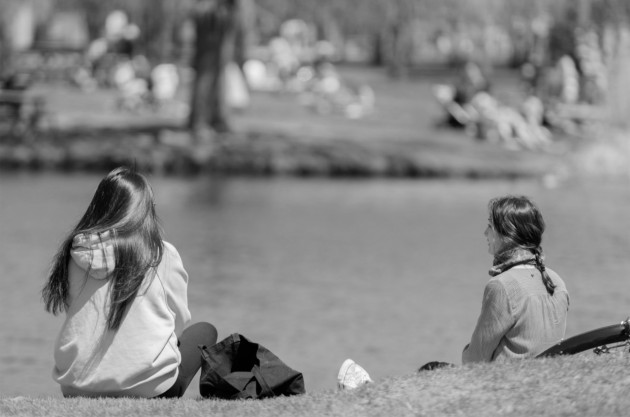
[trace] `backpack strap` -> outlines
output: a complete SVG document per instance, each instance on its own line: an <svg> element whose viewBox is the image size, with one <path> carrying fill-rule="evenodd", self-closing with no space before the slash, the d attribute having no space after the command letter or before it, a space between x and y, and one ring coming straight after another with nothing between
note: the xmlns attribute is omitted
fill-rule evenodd
<svg viewBox="0 0 630 417"><path fill-rule="evenodd" d="M261 385L262 391L259 396L260 398L272 397L276 395L266 381L263 375L259 366L255 364L252 369L252 372L257 381Z"/></svg>

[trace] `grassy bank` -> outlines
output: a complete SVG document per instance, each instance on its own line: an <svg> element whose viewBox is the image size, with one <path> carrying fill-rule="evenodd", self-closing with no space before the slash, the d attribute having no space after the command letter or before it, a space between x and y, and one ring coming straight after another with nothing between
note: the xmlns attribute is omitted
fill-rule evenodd
<svg viewBox="0 0 630 417"><path fill-rule="evenodd" d="M520 416L625 416L630 405L630 398L627 394L630 382L626 369L630 363L630 353L619 352L598 356L589 352L569 357L459 367L384 379L360 389L344 392L328 391L300 396L259 401L225 401L194 399L176 400L88 399L32 398L27 397L5 398L0 400L0 414L4 416L253 416L343 416L348 417L371 416L408 416L439 415L492 416L497 415Z"/></svg>
<svg viewBox="0 0 630 417"><path fill-rule="evenodd" d="M462 131L440 126L446 115L433 96L432 85L451 81L454 74L428 74L404 81L390 80L382 71L371 68L352 68L345 73L346 78L372 86L377 97L375 111L359 119L349 119L337 114L320 115L301 105L298 94L253 93L249 108L231 115L233 134L220 136L210 143L194 144L185 128L186 118L167 107L153 111L125 111L116 107L117 93L112 90L99 90L87 94L67 86L39 85L33 89L47 99L47 111L42 123L43 128L26 139L7 137L0 129L0 170L49 170L106 172L117 165L132 163L144 171L168 174L193 174L207 171L260 176L375 177L417 178L422 177L496 178L539 177L557 171L563 163L568 144L559 138L548 151L511 150L499 145L471 138ZM497 93L500 97L517 95L519 91L518 79L513 74L496 79ZM187 102L188 89L182 88L181 106Z"/></svg>
<svg viewBox="0 0 630 417"><path fill-rule="evenodd" d="M260 176L338 177L437 178L518 178L541 177L559 167L560 156L556 154L539 154L524 151L516 152L489 146L409 141L380 141L376 143L364 143L351 139L311 138L273 133L239 133L220 136L215 142L194 144L188 133L171 129L125 130L93 129L89 132L55 132L28 144L0 144L0 170L36 170L106 172L120 165L134 165L143 171L159 174L187 175L205 172Z"/></svg>

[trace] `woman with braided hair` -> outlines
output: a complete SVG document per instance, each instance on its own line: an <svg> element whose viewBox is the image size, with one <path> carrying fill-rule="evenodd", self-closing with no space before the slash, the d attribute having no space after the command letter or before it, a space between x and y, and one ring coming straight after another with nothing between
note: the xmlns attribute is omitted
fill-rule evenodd
<svg viewBox="0 0 630 417"><path fill-rule="evenodd" d="M493 265L489 272L492 277L485 287L480 316L470 342L463 350L462 363L499 361L514 358L532 358L558 343L564 338L569 302L569 296L563 280L553 270L546 268L541 245L545 224L539 209L529 198L522 196L505 196L491 199L488 205L489 217L485 234L490 254L494 257ZM366 370L351 359L346 359L338 372L338 388L343 389L354 389L372 381ZM445 362L432 361L422 366L420 372L453 365Z"/></svg>
<svg viewBox="0 0 630 417"><path fill-rule="evenodd" d="M512 358L522 358L533 357L560 341L564 337L569 303L569 297L565 284L558 274L545 266L541 243L545 225L543 218L538 208L529 198L520 196L504 196L490 200L488 225L485 231L489 251L494 257L493 265L489 272L492 277L485 287L480 316L470 342L465 348L462 355L462 363L490 361Z"/></svg>

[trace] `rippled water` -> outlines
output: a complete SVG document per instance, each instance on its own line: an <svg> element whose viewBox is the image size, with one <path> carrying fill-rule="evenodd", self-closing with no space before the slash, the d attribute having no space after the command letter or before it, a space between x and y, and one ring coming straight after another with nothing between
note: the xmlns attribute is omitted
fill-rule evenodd
<svg viewBox="0 0 630 417"><path fill-rule="evenodd" d="M630 189L627 183L567 183L550 190L533 181L345 181L270 179L151 178L168 240L178 248L190 276L189 296L193 319L214 322L222 337L237 331L267 346L290 365L304 373L308 391L334 389L337 370L347 356L364 365L375 379L390 375L408 373L429 360L459 361L459 354L474 327L490 260L483 235L488 198L505 193L527 194L537 200L548 226L544 241L548 264L564 277L572 297L567 336L622 320L630 313L628 283L630 269ZM50 377L52 344L61 320L44 313L39 294L50 261L64 233L72 227L85 208L100 178L88 175L1 174L0 179L0 281L2 285L0 327L4 347L0 351L0 395L60 395ZM186 396L197 394L194 386Z"/></svg>

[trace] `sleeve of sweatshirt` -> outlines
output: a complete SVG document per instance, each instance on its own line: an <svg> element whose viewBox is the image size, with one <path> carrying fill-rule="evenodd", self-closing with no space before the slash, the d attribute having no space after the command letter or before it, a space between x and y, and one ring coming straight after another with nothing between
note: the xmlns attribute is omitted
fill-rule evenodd
<svg viewBox="0 0 630 417"><path fill-rule="evenodd" d="M183 331L189 323L191 319L191 314L188 307L187 291L188 279L188 274L184 268L183 263L179 254L175 247L167 242L164 242L165 248L166 266L163 278L163 284L165 288L168 305L175 315L175 333L179 338Z"/></svg>
<svg viewBox="0 0 630 417"><path fill-rule="evenodd" d="M499 280L490 280L485 288L484 293L481 312L472 336L470 344L465 347L462 356L462 363L479 362L488 362L492 360L493 354L503 337L514 324L508 296L504 287Z"/></svg>

